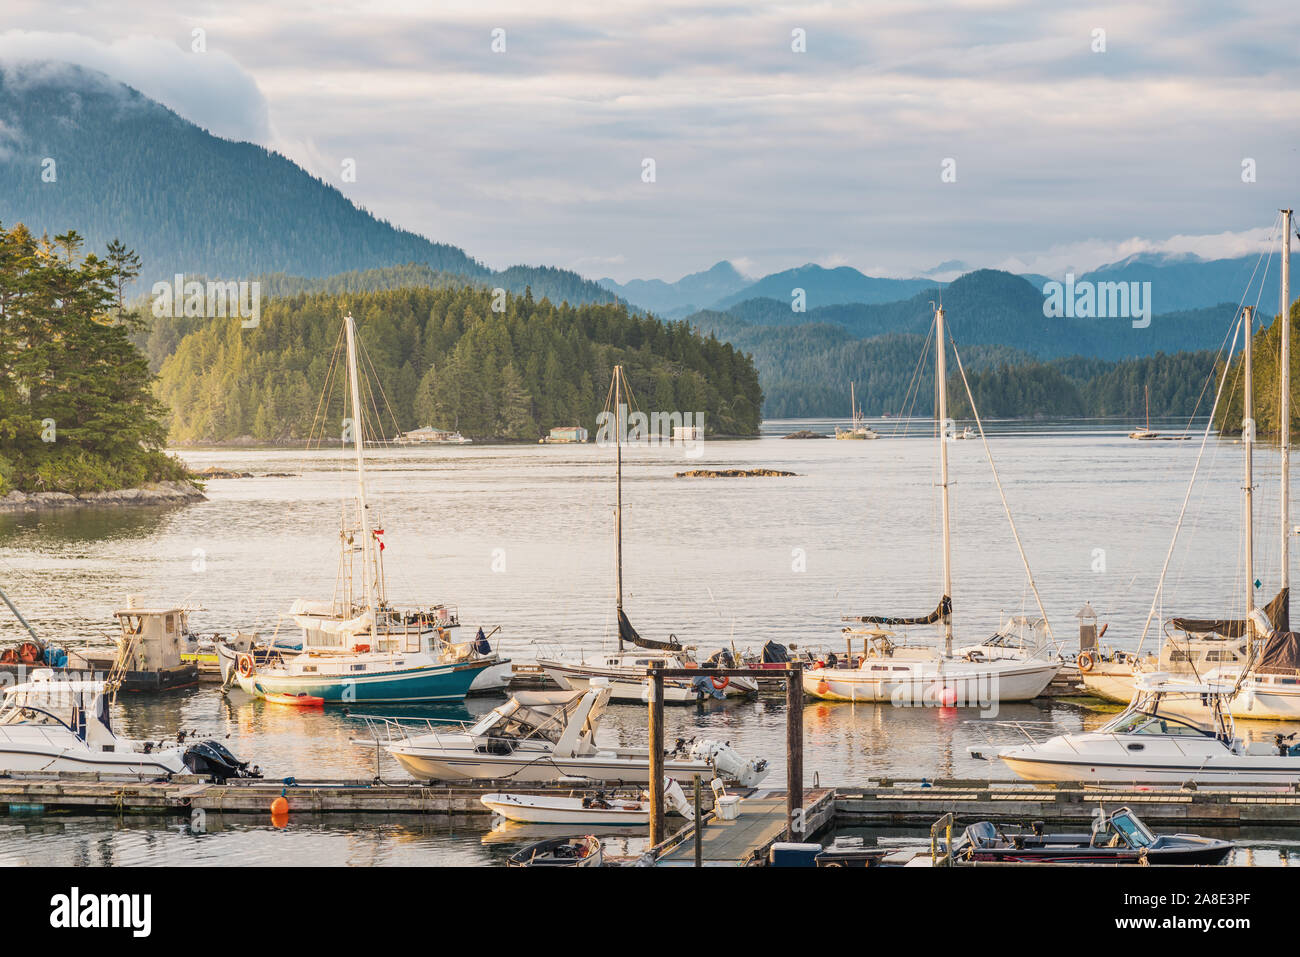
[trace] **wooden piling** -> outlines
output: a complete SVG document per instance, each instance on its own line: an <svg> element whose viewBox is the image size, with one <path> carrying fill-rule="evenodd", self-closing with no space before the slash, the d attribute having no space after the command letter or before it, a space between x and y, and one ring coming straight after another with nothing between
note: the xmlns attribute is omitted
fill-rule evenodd
<svg viewBox="0 0 1300 957"><path fill-rule="evenodd" d="M652 847L662 843L665 837L664 781L664 734L663 711L664 681L662 667L652 666L649 684L650 697L649 706L649 744L650 760L649 779L650 811L650 839Z"/></svg>
<svg viewBox="0 0 1300 957"><path fill-rule="evenodd" d="M701 783L699 773L693 775L694 783L694 839L695 867L702 867L703 851L703 834L704 822L702 810Z"/></svg>
<svg viewBox="0 0 1300 957"><path fill-rule="evenodd" d="M787 746L787 841L801 841L807 838L803 807L803 704L802 665L796 661L787 664L786 676Z"/></svg>

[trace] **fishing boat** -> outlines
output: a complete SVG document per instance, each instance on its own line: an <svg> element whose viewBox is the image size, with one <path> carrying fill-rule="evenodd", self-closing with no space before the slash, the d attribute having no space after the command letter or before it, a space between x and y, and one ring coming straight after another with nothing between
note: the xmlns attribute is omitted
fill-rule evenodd
<svg viewBox="0 0 1300 957"><path fill-rule="evenodd" d="M481 803L495 814L514 822L534 824L565 824L631 826L648 824L650 811L649 795L641 794L631 798L599 793L587 796L563 796L539 794L495 793L480 797ZM693 818L693 811L680 785L669 778L664 790L666 804L669 809L688 819Z"/></svg>
<svg viewBox="0 0 1300 957"><path fill-rule="evenodd" d="M231 777L255 777L261 774L236 758L218 741L169 746L119 737L112 725L110 709L116 686L110 681L62 679L48 669L37 669L29 681L5 688L0 706L0 773L29 772L91 772L152 777L191 773L202 774L222 780Z"/></svg>
<svg viewBox="0 0 1300 957"><path fill-rule="evenodd" d="M1293 533L1290 517L1290 248L1291 210L1282 210L1282 284L1280 300L1279 404L1281 476L1279 499L1280 581L1278 591L1259 616L1255 615L1253 456L1255 442L1253 368L1254 309L1244 306L1239 327L1243 332L1242 365L1243 426L1242 430L1245 615L1240 618L1173 617L1165 625L1165 639L1156 655L1140 652L1157 607L1169 561L1168 555L1136 652L1087 650L1079 655L1080 680L1092 695L1125 703L1132 698L1137 677L1144 673L1166 673L1235 687L1238 691L1223 703L1235 718L1300 721L1300 671L1271 659L1267 670L1258 670L1263 647L1273 634L1289 634L1290 539ZM1204 719L1211 717L1206 706L1189 697L1179 702L1185 713Z"/></svg>
<svg viewBox="0 0 1300 957"><path fill-rule="evenodd" d="M225 642L218 646L227 683L235 681L244 692L263 698L268 695L313 696L329 702L412 702L462 699L482 674L492 668L500 673L509 663L491 650L482 635L471 641L458 641L459 617L454 608L445 604L401 608L389 602L386 593L384 528L373 520L366 489L366 424L359 382L356 324L350 314L343 319L356 480L354 515L344 514L340 536L339 587L331 601L296 600L288 613L302 632L302 652L261 662L251 651L240 652Z"/></svg>
<svg viewBox="0 0 1300 957"><path fill-rule="evenodd" d="M602 867L603 859L601 843L598 837L589 835L576 838L558 838L539 842L523 848L508 859L507 866L516 867L547 866L582 867Z"/></svg>
<svg viewBox="0 0 1300 957"><path fill-rule="evenodd" d="M1018 828L1002 827L986 821L970 825L952 846L953 858L958 862L1036 864L1181 865L1221 865L1235 845L1231 842L1189 834L1157 835L1126 805L1111 813L1098 815L1088 833L1046 833L1041 822Z"/></svg>
<svg viewBox="0 0 1300 957"><path fill-rule="evenodd" d="M1246 742L1236 737L1234 724L1226 703L1238 691L1233 684L1190 681L1166 674L1139 674L1133 700L1125 710L1097 730L1055 736L1045 741L1003 748L986 755L984 748L969 748L972 757L999 759L1020 777L1033 781L1067 781L1108 784L1239 785L1262 784L1286 786L1300 785L1300 746L1290 743L1297 735L1276 735L1273 742ZM1205 703L1211 719L1203 723L1186 716L1188 699Z"/></svg>
<svg viewBox="0 0 1300 957"><path fill-rule="evenodd" d="M873 440L879 438L878 434L865 424L865 418L856 402L855 391L855 384L850 382L852 427L844 430L837 426L835 430L835 438L841 440Z"/></svg>
<svg viewBox="0 0 1300 957"><path fill-rule="evenodd" d="M645 671L652 666L667 669L700 669L700 676L687 679L664 679L663 701L667 704L691 704L710 697L718 699L757 695L759 685L750 678L709 675L707 662L702 665L695 659L692 648L684 646L671 634L666 642L644 638L634 628L624 610L622 547L622 443L624 434L626 382L622 365L614 367L605 413L614 416L616 503L614 515L615 549L615 605L618 633L616 650L603 651L595 661L588 661L585 655L578 661L567 660L556 654L538 655L537 665L561 688L567 691L586 691L597 679L609 692L611 700L617 702L643 702L648 700L649 686ZM722 667L734 660L724 648L713 657Z"/></svg>
<svg viewBox="0 0 1300 957"><path fill-rule="evenodd" d="M425 719L361 716L371 734L352 743L386 750L417 780L509 779L516 782L554 781L566 777L634 783L649 782L649 754L646 749L605 746L595 741L600 720L609 700L609 688L595 687L584 692L566 691L517 692L510 700L473 722L443 722ZM706 740L680 743L664 761L665 774L678 778L698 774L727 776L753 788L769 771L766 760L746 760L723 742Z"/></svg>
<svg viewBox="0 0 1300 957"><path fill-rule="evenodd" d="M947 384L944 310L941 305L935 312L936 408L942 514L942 595L936 608L926 616L908 617L878 615L846 616L842 631L849 649L844 659L827 657L802 671L804 693L823 700L859 702L890 702L902 706L986 706L995 702L1028 701L1040 695L1057 675L1061 663L1050 640L1051 630L1009 509L1005 511L1040 613L1047 642L1035 649L1019 649L1013 654L986 652L982 646L970 646L954 655L947 426ZM931 625L941 623L944 635L944 649L897 642L894 627ZM994 468L993 474L1001 495L1001 486ZM855 653L854 640L861 642Z"/></svg>

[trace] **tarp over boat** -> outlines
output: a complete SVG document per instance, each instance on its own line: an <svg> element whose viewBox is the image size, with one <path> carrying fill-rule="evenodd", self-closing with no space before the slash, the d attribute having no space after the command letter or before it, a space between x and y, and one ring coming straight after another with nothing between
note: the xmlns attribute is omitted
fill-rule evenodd
<svg viewBox="0 0 1300 957"><path fill-rule="evenodd" d="M878 624L894 626L901 625L920 625L931 624L951 617L952 603L950 596L944 595L935 610L925 617L852 616L845 616L841 619L846 622L855 622L867 624Z"/></svg>
<svg viewBox="0 0 1300 957"><path fill-rule="evenodd" d="M674 637L666 642L655 641L641 637L630 623L625 613L620 608L618 612L619 628L619 635L621 640L645 649L673 651L682 649L680 644Z"/></svg>
<svg viewBox="0 0 1300 957"><path fill-rule="evenodd" d="M1262 649L1258 666L1254 669L1257 673L1270 674L1295 675L1300 672L1300 634L1286 631L1275 631L1270 634Z"/></svg>
<svg viewBox="0 0 1300 957"><path fill-rule="evenodd" d="M1247 632L1247 621L1243 619L1208 619L1174 618L1169 622L1175 629L1194 634L1215 634L1227 638L1243 637ZM1289 598L1289 588L1282 588L1263 610L1275 631L1287 632L1289 628L1288 616Z"/></svg>

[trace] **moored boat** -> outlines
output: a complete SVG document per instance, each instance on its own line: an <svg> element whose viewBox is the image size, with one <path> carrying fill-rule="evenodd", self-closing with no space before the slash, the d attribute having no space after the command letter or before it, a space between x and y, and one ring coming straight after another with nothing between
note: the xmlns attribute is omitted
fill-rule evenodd
<svg viewBox="0 0 1300 957"><path fill-rule="evenodd" d="M600 839L592 834L582 837L545 840L528 846L517 852L508 859L508 866L518 867L541 866L594 867L602 866L603 856Z"/></svg>

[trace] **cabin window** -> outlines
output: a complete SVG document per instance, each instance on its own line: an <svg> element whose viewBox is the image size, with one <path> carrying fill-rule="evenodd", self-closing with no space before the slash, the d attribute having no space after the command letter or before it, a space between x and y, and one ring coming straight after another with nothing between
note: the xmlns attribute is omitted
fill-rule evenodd
<svg viewBox="0 0 1300 957"><path fill-rule="evenodd" d="M173 634L175 630L174 620L174 616L168 613L165 620L165 626L167 634Z"/></svg>
<svg viewBox="0 0 1300 957"><path fill-rule="evenodd" d="M317 671L317 667L314 665L306 665L301 668L304 673L314 673Z"/></svg>
<svg viewBox="0 0 1300 957"><path fill-rule="evenodd" d="M419 631L412 632L408 632L405 637L405 652L410 653L418 653L421 649L421 635Z"/></svg>
<svg viewBox="0 0 1300 957"><path fill-rule="evenodd" d="M354 664L350 667L352 671L363 671L367 668L365 664Z"/></svg>

